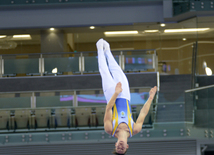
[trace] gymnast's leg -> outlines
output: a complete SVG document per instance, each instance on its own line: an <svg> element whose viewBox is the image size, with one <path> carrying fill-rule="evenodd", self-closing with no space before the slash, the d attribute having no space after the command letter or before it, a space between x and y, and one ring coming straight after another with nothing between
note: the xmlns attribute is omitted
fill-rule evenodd
<svg viewBox="0 0 214 155"><path fill-rule="evenodd" d="M103 40L104 51L108 62L108 66L111 73L112 73L113 79L115 82L116 83L120 82L122 83L122 87L123 91L118 95L118 98L124 98L130 101L130 95L129 84L126 76L119 65L118 64L114 58L111 52L109 43L107 41Z"/></svg>
<svg viewBox="0 0 214 155"><path fill-rule="evenodd" d="M97 48L98 56L98 61L99 71L101 75L102 81L102 86L105 97L107 101L107 104L108 102L112 96L115 90L116 83L115 82L113 79L113 78L110 72L109 71L108 65L107 64L106 59L103 48L103 39L99 39L101 40L98 40L96 44Z"/></svg>

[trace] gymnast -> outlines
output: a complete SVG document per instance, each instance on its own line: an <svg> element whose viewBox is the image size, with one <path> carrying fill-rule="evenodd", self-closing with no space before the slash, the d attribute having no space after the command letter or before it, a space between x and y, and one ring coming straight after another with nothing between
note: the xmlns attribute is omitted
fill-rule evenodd
<svg viewBox="0 0 214 155"><path fill-rule="evenodd" d="M157 90L156 86L151 89L149 93L149 97L147 101L142 108L138 117L136 123L133 121L130 104L130 95L129 84L126 76L120 67L115 60L110 50L110 46L108 42L103 39L99 39L96 44L97 47L99 71L101 75L102 81L102 86L105 97L107 101L107 104L105 112L104 121L104 128L107 133L117 138L117 142L115 143L115 147L114 154L119 155L125 154L129 146L127 143L129 137L131 137L141 131L144 120L150 108L153 99L155 95Z"/></svg>

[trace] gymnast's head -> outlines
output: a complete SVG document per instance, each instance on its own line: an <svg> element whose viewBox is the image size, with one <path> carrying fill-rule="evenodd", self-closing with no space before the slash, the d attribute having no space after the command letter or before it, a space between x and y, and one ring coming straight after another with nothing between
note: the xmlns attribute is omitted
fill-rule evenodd
<svg viewBox="0 0 214 155"><path fill-rule="evenodd" d="M120 155L124 155L129 147L129 145L127 143L127 138L126 140L124 139L125 140L121 139L119 140L118 138L118 140L115 144L115 148L113 152L113 154Z"/></svg>

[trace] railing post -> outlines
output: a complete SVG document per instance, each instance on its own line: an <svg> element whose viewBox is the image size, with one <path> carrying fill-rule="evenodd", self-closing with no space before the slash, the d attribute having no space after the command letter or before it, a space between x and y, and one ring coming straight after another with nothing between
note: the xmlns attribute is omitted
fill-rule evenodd
<svg viewBox="0 0 214 155"><path fill-rule="evenodd" d="M81 54L82 56L82 52L79 57L79 71L81 74L82 76L82 58Z"/></svg>
<svg viewBox="0 0 214 155"><path fill-rule="evenodd" d="M73 100L73 106L76 107L78 106L78 99L76 91L74 91Z"/></svg>
<svg viewBox="0 0 214 155"><path fill-rule="evenodd" d="M196 75L197 63L197 51L198 45L197 40L193 45L192 60L192 82L191 87L192 89L195 88L196 79Z"/></svg>
<svg viewBox="0 0 214 155"><path fill-rule="evenodd" d="M82 51L79 58L79 70L81 74L82 76L84 71L85 70L84 65L84 59Z"/></svg>
<svg viewBox="0 0 214 155"><path fill-rule="evenodd" d="M3 58L2 60L2 55L0 55L0 77L1 79L3 75L2 72L3 64L2 62Z"/></svg>
<svg viewBox="0 0 214 155"><path fill-rule="evenodd" d="M31 108L36 108L36 101L35 92L32 92L31 101Z"/></svg>
<svg viewBox="0 0 214 155"><path fill-rule="evenodd" d="M153 59L153 67L155 70L156 73L158 70L158 58L156 54L156 50L154 50Z"/></svg>
<svg viewBox="0 0 214 155"><path fill-rule="evenodd" d="M119 60L119 64L122 70L126 69L125 68L124 62L124 58L123 51L120 51Z"/></svg>
<svg viewBox="0 0 214 155"><path fill-rule="evenodd" d="M83 73L85 70L85 63L83 53L81 53L81 67L82 65L81 75L83 75Z"/></svg>
<svg viewBox="0 0 214 155"><path fill-rule="evenodd" d="M43 54L40 54L39 63L39 68L40 76L43 76L44 70L44 59L42 55Z"/></svg>

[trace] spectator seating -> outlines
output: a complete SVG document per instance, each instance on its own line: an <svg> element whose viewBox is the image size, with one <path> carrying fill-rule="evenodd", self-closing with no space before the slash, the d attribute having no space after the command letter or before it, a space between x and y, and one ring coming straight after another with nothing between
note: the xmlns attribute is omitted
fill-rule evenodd
<svg viewBox="0 0 214 155"><path fill-rule="evenodd" d="M76 130L88 128L89 130L92 126L94 130L94 128L99 127L103 128L104 122L105 106L83 107L61 107L49 108L27 109L23 109L5 110L1 110L0 121L0 130L10 131L15 132L29 131L31 130L36 131L57 130L55 129L62 130ZM132 114L135 122L137 118L143 105L136 105L132 107ZM152 111L151 109L148 115L145 119L144 127L151 126L152 124Z"/></svg>

